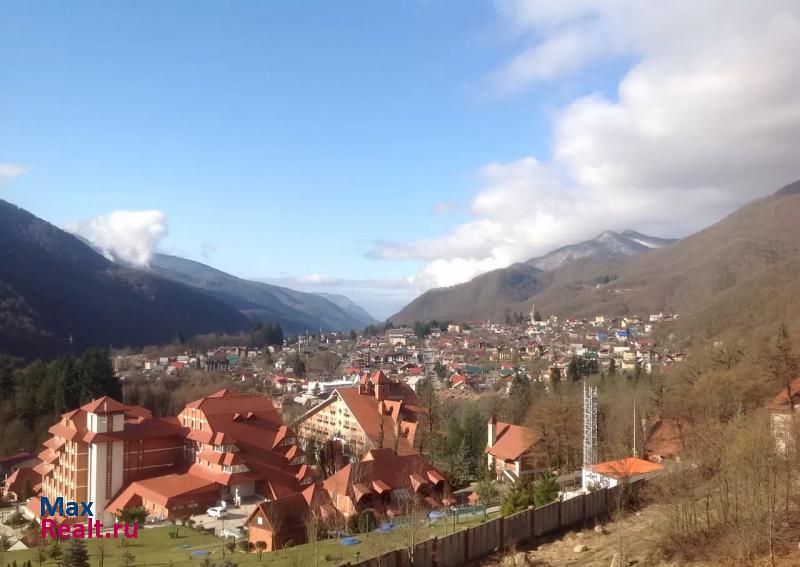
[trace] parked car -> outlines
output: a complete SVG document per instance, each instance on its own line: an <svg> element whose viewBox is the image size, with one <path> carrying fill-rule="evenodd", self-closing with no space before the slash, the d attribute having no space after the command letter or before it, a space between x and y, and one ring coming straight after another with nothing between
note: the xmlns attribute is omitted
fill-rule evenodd
<svg viewBox="0 0 800 567"><path fill-rule="evenodd" d="M213 518L222 518L227 514L227 510L223 507L219 506L217 507L212 507L207 509L207 515Z"/></svg>

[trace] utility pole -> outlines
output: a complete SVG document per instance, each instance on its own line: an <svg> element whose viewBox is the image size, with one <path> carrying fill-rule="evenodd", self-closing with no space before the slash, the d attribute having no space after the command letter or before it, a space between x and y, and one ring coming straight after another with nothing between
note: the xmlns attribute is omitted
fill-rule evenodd
<svg viewBox="0 0 800 567"><path fill-rule="evenodd" d="M633 410L633 456L634 458L638 457L637 453L636 436L637 423L636 416L636 403L634 399Z"/></svg>

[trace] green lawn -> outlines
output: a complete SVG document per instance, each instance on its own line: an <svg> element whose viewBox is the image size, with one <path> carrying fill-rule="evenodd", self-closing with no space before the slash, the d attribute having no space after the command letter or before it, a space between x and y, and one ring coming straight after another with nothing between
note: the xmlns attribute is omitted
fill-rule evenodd
<svg viewBox="0 0 800 567"><path fill-rule="evenodd" d="M199 533L187 527L180 527L178 539L170 538L169 533L174 527L139 529L138 539L126 540L126 548L121 547L120 540L108 539L104 541L105 554L104 567L124 567L124 561L121 556L127 550L135 556L134 563L137 567L154 567L163 566L188 567L192 564L200 565L203 557L191 557L191 551L201 549L209 551L211 560L216 563L222 559L222 539L209 535ZM243 567L295 567L334 567L350 561L362 560L405 545L401 529L385 534L370 533L356 535L363 543L349 546L340 545L339 540L323 540L314 545L308 544L276 552L262 554L260 563L256 554L246 554L237 550L233 555L233 561ZM33 567L37 567L36 550L2 552L2 567L8 566L14 561L20 567L30 558ZM420 532L418 541L454 532L451 518L450 523L446 528L442 520ZM86 540L92 567L99 567L99 555L97 539ZM459 530L481 523L482 518L462 518L455 528ZM56 562L47 555L41 567L56 567ZM226 557L231 554L226 550Z"/></svg>

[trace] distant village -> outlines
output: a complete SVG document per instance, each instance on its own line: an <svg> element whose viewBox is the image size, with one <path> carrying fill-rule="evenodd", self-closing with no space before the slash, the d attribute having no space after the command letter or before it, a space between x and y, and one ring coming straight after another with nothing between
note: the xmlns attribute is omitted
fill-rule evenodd
<svg viewBox="0 0 800 567"><path fill-rule="evenodd" d="M597 372L609 371L650 373L655 367L668 367L685 359L685 354L658 343L654 337L659 326L672 322L678 315L658 313L646 316L606 317L600 314L591 320L553 317L542 319L533 308L529 318L519 323L480 321L447 324L445 328L433 328L423 338L410 327L390 328L375 336L368 337L336 332L302 335L286 341L282 348L259 349L236 345L172 356L147 357L143 355L120 357L114 362L118 368L153 375L178 375L185 370L224 372L242 378L257 378L286 394L294 394L293 400L304 405L321 397L327 397L334 389L354 386L363 371L378 369L413 388L426 376L433 378L437 390L456 390L467 395L477 395L485 391L503 389L517 370L525 371L531 380L548 384L559 375L566 380L571 364ZM334 354L340 361L334 370L297 373L292 364L293 356L309 357L322 352ZM265 355L271 361L264 365ZM442 366L446 371L434 372Z"/></svg>

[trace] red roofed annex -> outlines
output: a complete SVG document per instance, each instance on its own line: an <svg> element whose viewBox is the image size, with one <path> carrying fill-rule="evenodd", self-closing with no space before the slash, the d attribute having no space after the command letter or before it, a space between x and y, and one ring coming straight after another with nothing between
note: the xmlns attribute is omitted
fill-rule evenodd
<svg viewBox="0 0 800 567"><path fill-rule="evenodd" d="M399 516L404 514L405 507L413 501L431 509L436 509L453 503L445 477L423 457L416 453L400 455L389 449L372 449L359 461L350 463L325 481L323 485L336 509L347 517L368 508L389 516Z"/></svg>

